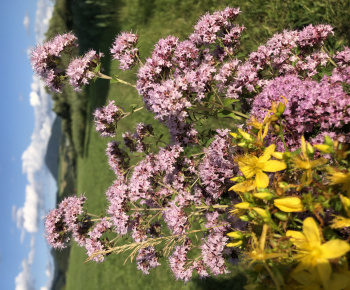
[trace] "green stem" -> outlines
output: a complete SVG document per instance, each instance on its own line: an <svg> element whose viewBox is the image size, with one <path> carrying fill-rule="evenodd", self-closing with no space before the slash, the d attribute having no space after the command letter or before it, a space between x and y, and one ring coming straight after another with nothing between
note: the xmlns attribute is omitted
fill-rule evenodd
<svg viewBox="0 0 350 290"><path fill-rule="evenodd" d="M274 275L272 271L266 263L265 262L263 263L266 269L274 282L277 290L278 290L282 289L280 287L280 285L278 281Z"/></svg>
<svg viewBox="0 0 350 290"><path fill-rule="evenodd" d="M136 88L136 85L134 85L118 78L117 77L113 78L104 74L100 73L102 72L98 72L97 71L96 76L103 79L113 80L113 79L123 84L130 86L134 88Z"/></svg>
<svg viewBox="0 0 350 290"><path fill-rule="evenodd" d="M329 51L324 47L322 47L321 50L322 51L324 52L328 55L330 63L334 65L336 68L337 66L336 62L335 64L331 57Z"/></svg>
<svg viewBox="0 0 350 290"><path fill-rule="evenodd" d="M137 109L133 110L133 112L129 112L127 113L122 117L120 119L126 118L128 116L132 113L136 112L144 108L143 106Z"/></svg>

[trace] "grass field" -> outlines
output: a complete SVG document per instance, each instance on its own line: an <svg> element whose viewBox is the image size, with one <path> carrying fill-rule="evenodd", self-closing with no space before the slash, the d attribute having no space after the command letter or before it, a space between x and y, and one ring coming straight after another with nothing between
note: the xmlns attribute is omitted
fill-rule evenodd
<svg viewBox="0 0 350 290"><path fill-rule="evenodd" d="M268 4L261 0L257 1L235 1L205 0L201 1L187 0L131 0L127 1L106 1L109 5L109 20L114 17L99 33L92 33L79 44L82 52L91 47L98 49L106 55L103 61L104 73L111 75L116 73L120 78L135 83L137 68L123 73L117 69L117 62L111 62L108 49L111 45L115 36L121 31L131 31L136 32L140 35L139 42L141 55L143 58L149 55L155 43L161 38L172 34L183 40L191 31L199 16L208 11L212 12L228 6L240 6L243 13L242 17L238 19L238 23L245 25L252 32L243 37L243 48L249 50L256 47L282 27L289 28L300 27L313 21L313 23L330 22L325 17L332 19L332 15L345 18L341 11L347 5L345 1L329 1L322 9L312 4L307 15L298 15L299 10L309 10L297 6L290 7L283 1L272 1ZM129 261L123 266L127 255L110 255L102 265L92 262L84 263L87 257L84 249L72 244L66 276L65 290L94 289L202 289L243 289L244 277L236 266L230 266L231 274L208 279L203 281L195 279L185 285L181 282L174 280L166 259L161 260L161 266L151 271L151 275L142 275L141 271L137 270L135 263ZM124 107L127 112L131 103L142 107L142 102L136 93L134 89L120 84L110 84L105 80L98 81L85 89L87 102L86 117L73 119L72 124L74 133L85 129L84 134L75 134L80 136L84 135L84 140L79 140L83 146L81 154L77 155L76 182L75 186L78 194L86 194L89 213L100 214L107 206L105 192L115 178L114 174L108 167L105 151L107 142L112 138L101 139L94 129L92 113L96 108L104 105L107 100L115 100L118 105ZM166 129L156 123L152 115L143 110L136 114L122 120L118 125L118 135L116 139L120 141L122 132L131 131L137 122L152 123L161 132L166 133ZM78 31L77 35L82 37L89 32L78 20L72 30ZM334 9L337 13L330 14L325 12L332 3L334 7L342 5L341 9ZM343 43L347 43L349 35L341 33ZM345 25L338 28L347 31ZM67 166L61 163L61 171ZM293 7L295 11L287 12ZM68 185L61 183L64 188Z"/></svg>

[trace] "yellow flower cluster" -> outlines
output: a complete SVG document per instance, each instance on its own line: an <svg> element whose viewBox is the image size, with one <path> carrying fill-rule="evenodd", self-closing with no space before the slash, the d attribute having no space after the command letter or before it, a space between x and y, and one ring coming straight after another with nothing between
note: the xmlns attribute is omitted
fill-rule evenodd
<svg viewBox="0 0 350 290"><path fill-rule="evenodd" d="M249 131L238 129L236 133L231 133L234 145L239 153L233 160L238 166L241 174L230 179L234 184L228 189L241 197L241 202L234 204L231 214L248 223L251 231L245 232L235 229L226 235L231 239L227 246L241 249L243 260L249 261L248 267L259 272L259 281L248 277L249 284L245 289L254 289L260 282L276 289L350 289L350 272L347 265L347 256L350 251L350 178L349 159L350 151L346 151L347 147L326 137L324 144L310 145L302 135L300 149L293 152L276 152L274 143L266 147L264 140L272 126L279 126L283 132L283 123L279 121L286 105L286 99L284 104L274 104L261 124L254 118L247 124L253 128Z"/></svg>

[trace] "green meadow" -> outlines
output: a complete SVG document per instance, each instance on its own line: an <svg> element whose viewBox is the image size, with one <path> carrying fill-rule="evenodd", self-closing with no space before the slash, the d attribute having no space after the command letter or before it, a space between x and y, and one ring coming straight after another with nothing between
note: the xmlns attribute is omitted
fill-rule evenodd
<svg viewBox="0 0 350 290"><path fill-rule="evenodd" d="M213 12L229 6L234 7L241 7L242 13L236 22L246 27L242 40L242 54L246 55L264 42L275 33L284 29L297 29L309 24L329 23L335 27L336 38L327 43L330 49L348 44L350 40L350 2L338 0L324 1L286 1L240 0L232 1L210 0L131 0L127 1L109 0L99 1L57 0L53 17L46 38L71 30L78 36L80 47L74 54L81 54L92 48L105 54L102 63L105 75L118 75L120 79L135 83L137 68L124 72L118 70L118 63L111 60L109 50L116 35L123 31L132 31L138 33L141 59L148 57L158 40L172 34L183 40L191 33L198 17L208 11ZM116 104L129 111L131 103L140 107L144 104L133 88L120 84L111 84L106 80L99 79L80 93L74 92L67 86L62 94L54 94L54 110L62 119L62 133L60 149L59 186L58 201L71 194L85 194L89 213L100 215L108 205L104 194L115 178L114 174L109 168L105 151L107 143L113 138L101 138L94 128L92 114L95 109L104 105L109 100L115 100ZM225 289L243 289L245 279L238 266L230 265L231 274L214 277L204 280L194 279L185 286L183 282L174 280L166 258L160 260L161 266L151 271L150 275L143 275L136 267L135 262L126 261L128 254L110 255L104 263L86 262L85 250L72 243L70 249L56 253L56 278L61 282L54 284L53 288L70 290L89 289ZM117 140L121 141L121 134L126 131L132 131L137 122L152 123L159 134L167 134L166 129L157 122L150 113L144 109L118 122ZM223 122L216 126L226 126Z"/></svg>

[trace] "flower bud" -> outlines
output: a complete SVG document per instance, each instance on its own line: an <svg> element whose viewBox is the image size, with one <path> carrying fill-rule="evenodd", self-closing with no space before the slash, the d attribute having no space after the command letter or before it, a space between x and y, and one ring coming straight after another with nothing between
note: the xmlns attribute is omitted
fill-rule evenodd
<svg viewBox="0 0 350 290"><path fill-rule="evenodd" d="M309 154L314 154L314 149L312 145L308 143L306 145L308 155Z"/></svg>
<svg viewBox="0 0 350 290"><path fill-rule="evenodd" d="M237 231L233 232L227 233L227 236L235 239L241 239L243 238L243 234L241 232Z"/></svg>
<svg viewBox="0 0 350 290"><path fill-rule="evenodd" d="M274 127L275 133L279 133L280 131L280 126L276 125L274 125Z"/></svg>
<svg viewBox="0 0 350 290"><path fill-rule="evenodd" d="M340 198L345 210L348 211L350 210L350 199L342 195L340 195Z"/></svg>
<svg viewBox="0 0 350 290"><path fill-rule="evenodd" d="M324 153L332 153L333 151L333 147L325 144L316 144L313 146L321 152Z"/></svg>
<svg viewBox="0 0 350 290"><path fill-rule="evenodd" d="M283 114L286 108L286 105L281 103L281 101L278 105L277 110L277 114L275 114L279 117Z"/></svg>
<svg viewBox="0 0 350 290"><path fill-rule="evenodd" d="M284 189L285 188L289 186L290 185L286 182L279 182L278 184L280 188Z"/></svg>
<svg viewBox="0 0 350 290"><path fill-rule="evenodd" d="M241 245L242 244L242 240L240 240L236 242L229 243L225 246L229 247L237 247Z"/></svg>
<svg viewBox="0 0 350 290"><path fill-rule="evenodd" d="M334 146L333 141L327 134L325 137L324 135L324 142L325 144L330 146L333 147Z"/></svg>
<svg viewBox="0 0 350 290"><path fill-rule="evenodd" d="M269 200L274 196L271 193L267 192L257 192L259 193L254 193L253 196L259 199L268 200Z"/></svg>
<svg viewBox="0 0 350 290"><path fill-rule="evenodd" d="M240 209L248 209L250 207L250 203L246 202L240 202L242 203L235 204L234 207Z"/></svg>
<svg viewBox="0 0 350 290"><path fill-rule="evenodd" d="M269 219L270 218L270 214L265 210L258 207L253 207L253 210L260 216L265 219Z"/></svg>
<svg viewBox="0 0 350 290"><path fill-rule="evenodd" d="M247 222L251 219L246 215L241 215L243 216L239 216L240 219L245 222Z"/></svg>
<svg viewBox="0 0 350 290"><path fill-rule="evenodd" d="M274 216L279 219L279 220L284 221L288 220L288 214L285 212L278 211L274 213Z"/></svg>
<svg viewBox="0 0 350 290"><path fill-rule="evenodd" d="M286 198L276 199L274 201L274 205L282 211L285 212L299 212L303 211L304 207L300 198L296 197L284 197Z"/></svg>
<svg viewBox="0 0 350 290"><path fill-rule="evenodd" d="M287 159L291 158L291 153L287 151L283 153L285 155L283 155L285 159Z"/></svg>
<svg viewBox="0 0 350 290"><path fill-rule="evenodd" d="M251 139L252 141L252 139L251 135L247 133L240 129L238 129L238 131L243 138L250 141Z"/></svg>
<svg viewBox="0 0 350 290"><path fill-rule="evenodd" d="M238 177L234 177L230 179L231 181L238 182L239 183L244 181L245 180L243 176L236 176Z"/></svg>

